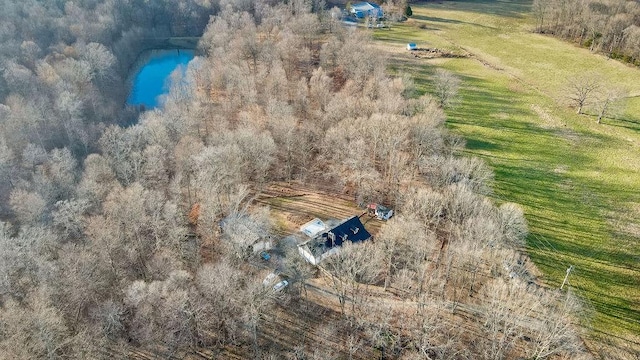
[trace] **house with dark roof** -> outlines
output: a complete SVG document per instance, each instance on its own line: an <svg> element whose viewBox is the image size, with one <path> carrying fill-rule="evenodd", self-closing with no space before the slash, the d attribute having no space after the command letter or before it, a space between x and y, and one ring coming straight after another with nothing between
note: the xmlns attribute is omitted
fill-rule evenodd
<svg viewBox="0 0 640 360"><path fill-rule="evenodd" d="M341 222L334 226L329 226L320 220L315 219L304 225L300 228L303 233L307 234L310 239L298 245L299 253L309 262L314 265L318 265L322 261L329 256L338 252L343 243L348 241L354 243L365 241L371 238L370 234L365 228L358 216L354 216Z"/></svg>

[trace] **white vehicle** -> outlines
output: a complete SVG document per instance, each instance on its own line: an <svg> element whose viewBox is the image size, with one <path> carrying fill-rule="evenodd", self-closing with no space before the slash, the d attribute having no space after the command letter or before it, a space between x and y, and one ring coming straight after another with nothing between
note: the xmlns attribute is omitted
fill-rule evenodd
<svg viewBox="0 0 640 360"><path fill-rule="evenodd" d="M277 292L281 291L289 285L287 284L289 284L287 280L282 280L273 286L273 290Z"/></svg>

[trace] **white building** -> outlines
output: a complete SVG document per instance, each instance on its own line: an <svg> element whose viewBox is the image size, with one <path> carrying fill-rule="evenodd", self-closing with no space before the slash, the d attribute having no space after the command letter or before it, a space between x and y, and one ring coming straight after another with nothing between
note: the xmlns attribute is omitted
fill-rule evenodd
<svg viewBox="0 0 640 360"><path fill-rule="evenodd" d="M377 19L384 17L384 13L381 7L375 3L365 2L361 2L352 5L350 11L355 17L362 19L368 17L373 17Z"/></svg>

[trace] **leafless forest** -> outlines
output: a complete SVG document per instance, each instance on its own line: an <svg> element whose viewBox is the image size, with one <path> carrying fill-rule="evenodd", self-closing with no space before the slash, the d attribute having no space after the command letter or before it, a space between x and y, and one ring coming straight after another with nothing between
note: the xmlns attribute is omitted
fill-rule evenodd
<svg viewBox="0 0 640 360"><path fill-rule="evenodd" d="M566 40L572 41L596 51L604 53L611 57L619 59L640 66L640 5L639 1L619 0L604 0L600 1L584 0L534 0L533 8L537 21L537 32L552 34Z"/></svg>
<svg viewBox="0 0 640 360"><path fill-rule="evenodd" d="M535 271L522 250L528 230L521 210L514 204L495 205L484 196L491 192L491 171L478 159L457 156L465 142L445 131L442 99L416 95L410 76L388 77L384 57L368 46L367 34L342 28L321 2L295 1L45 1L2 1L0 16L0 209L0 357L8 359L108 358L144 353L166 358L208 352L216 358L236 357L262 359L546 359L588 358L575 324L582 313L579 302L570 292L547 289L536 284ZM282 294L264 286L258 269L250 265L249 240L276 235L269 208L251 200L270 184L291 181L320 185L353 197L355 202L384 201L397 209L398 215L385 224L372 242L346 246L319 271L306 264L294 249L286 258L284 272L292 285ZM170 36L198 36L204 29L197 58L190 64L186 78L175 82L164 108L141 113L123 105L128 70L149 39ZM325 283L324 298L307 285Z"/></svg>

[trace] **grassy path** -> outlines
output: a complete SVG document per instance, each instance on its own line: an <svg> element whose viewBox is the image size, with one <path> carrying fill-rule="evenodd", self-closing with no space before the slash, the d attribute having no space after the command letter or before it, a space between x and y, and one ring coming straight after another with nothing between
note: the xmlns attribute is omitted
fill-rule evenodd
<svg viewBox="0 0 640 360"><path fill-rule="evenodd" d="M640 94L640 71L557 40L530 33L531 21L527 16L530 1L453 1L412 6L415 15L412 20L388 30L376 30L374 36L392 55L392 68L398 72L408 72L413 76L420 91L431 91L430 76L437 67L446 68L462 78L461 100L458 106L448 111L448 126L467 139L467 152L486 159L495 171L495 196L498 201L510 201L522 204L532 233L528 240L528 251L542 273L545 283L555 287L561 284L567 268L572 264L575 269L569 280L572 288L588 300L594 311L591 321L590 346L595 352L604 344L606 356L624 358L640 350L640 194L640 98L631 98L624 114L617 120L608 119L599 126L592 117L576 115L559 104L566 78L596 68L605 78L636 95ZM465 59L416 59L402 48L409 41L424 47L435 47L472 55Z"/></svg>

